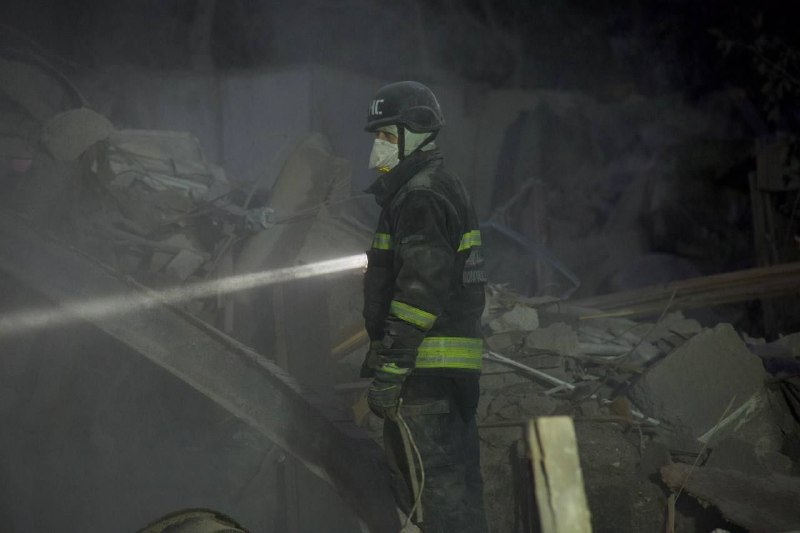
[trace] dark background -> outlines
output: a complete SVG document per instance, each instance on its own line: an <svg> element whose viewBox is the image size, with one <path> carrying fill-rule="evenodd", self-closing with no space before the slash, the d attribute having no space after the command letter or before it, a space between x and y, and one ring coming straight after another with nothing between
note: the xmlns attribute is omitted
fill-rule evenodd
<svg viewBox="0 0 800 533"><path fill-rule="evenodd" d="M748 45L761 36L777 37L794 47L798 40L792 3L734 0L585 2L576 0L512 1L413 1L394 3L367 0L258 2L238 0L211 3L214 15L205 41L193 32L204 2L185 0L104 2L96 0L82 2L10 1L0 8L1 23L22 31L41 45L50 57L78 69L125 65L170 69L189 68L198 49L206 46L214 67L225 69L312 63L351 69L389 79L424 73L456 76L501 87L542 88L585 91L610 96L626 88L650 95L679 90L690 97L731 84L752 88L756 79L752 58L742 47L723 58L714 29Z"/></svg>

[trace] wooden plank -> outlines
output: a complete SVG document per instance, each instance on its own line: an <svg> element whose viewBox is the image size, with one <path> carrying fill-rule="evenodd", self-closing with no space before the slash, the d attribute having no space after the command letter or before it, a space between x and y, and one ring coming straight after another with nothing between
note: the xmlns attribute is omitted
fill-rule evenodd
<svg viewBox="0 0 800 533"><path fill-rule="evenodd" d="M640 289L569 301L572 306L587 309L581 315L582 319L603 316L634 317L660 314L667 307L672 310L694 309L800 293L800 262L751 269L655 285ZM550 306L554 311L558 310L555 304ZM604 313L598 314L591 310L598 310Z"/></svg>
<svg viewBox="0 0 800 533"><path fill-rule="evenodd" d="M529 422L528 433L528 441L531 452L535 491L542 533L591 533L590 513L585 494L574 427L571 418L562 416L556 417L541 417Z"/></svg>

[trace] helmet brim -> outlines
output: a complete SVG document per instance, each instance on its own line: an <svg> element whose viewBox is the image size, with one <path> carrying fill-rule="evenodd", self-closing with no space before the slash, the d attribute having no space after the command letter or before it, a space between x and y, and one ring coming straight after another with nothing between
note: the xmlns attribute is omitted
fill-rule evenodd
<svg viewBox="0 0 800 533"><path fill-rule="evenodd" d="M394 116L372 121L367 124L364 129L367 132L374 133L380 128L385 126L396 125L402 125L399 121L399 117Z"/></svg>
<svg viewBox="0 0 800 533"><path fill-rule="evenodd" d="M436 128L421 127L417 124L410 124L406 121L400 120L399 116L386 118L369 122L364 128L364 131L374 133L379 129L383 127L392 125L396 126L400 126L414 133L432 133L440 130L445 124L443 119Z"/></svg>

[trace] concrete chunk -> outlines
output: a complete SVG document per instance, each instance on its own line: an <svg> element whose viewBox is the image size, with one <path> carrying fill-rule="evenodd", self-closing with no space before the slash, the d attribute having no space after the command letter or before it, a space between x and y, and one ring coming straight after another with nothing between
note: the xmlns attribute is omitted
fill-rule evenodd
<svg viewBox="0 0 800 533"><path fill-rule="evenodd" d="M579 346L578 335L570 326L565 323L555 323L547 327L533 331L526 337L524 345L526 351L530 353L537 353L544 352L557 353L566 356L573 356L579 354Z"/></svg>
<svg viewBox="0 0 800 533"><path fill-rule="evenodd" d="M65 111L54 116L44 124L41 140L51 154L59 161L72 161L76 159L86 150L97 142L109 137L114 130L113 126L107 118L88 108L78 108Z"/></svg>
<svg viewBox="0 0 800 533"><path fill-rule="evenodd" d="M536 330L539 326L539 320L538 313L535 309L525 306L515 305L511 310L505 313L498 318L490 322L490 327L494 333L501 333L509 331L529 331Z"/></svg>
<svg viewBox="0 0 800 533"><path fill-rule="evenodd" d="M179 280L184 281L197 271L197 270L205 261L205 257L201 254L188 250L181 250L166 267L166 271L169 275L173 276Z"/></svg>
<svg viewBox="0 0 800 533"><path fill-rule="evenodd" d="M486 343L492 350L501 352L517 345L524 339L526 333L522 331L510 331L490 336L485 339Z"/></svg>
<svg viewBox="0 0 800 533"><path fill-rule="evenodd" d="M727 324L721 324L712 329L703 331L676 349L647 372L630 391L629 395L633 401L646 414L686 430L696 438L704 435L719 422L729 403L734 399L726 417L731 415L762 390L767 375L759 358L750 353L733 328Z"/></svg>
<svg viewBox="0 0 800 533"><path fill-rule="evenodd" d="M769 344L785 347L789 349L794 357L800 357L800 333L795 333L781 337L776 341Z"/></svg>
<svg viewBox="0 0 800 533"><path fill-rule="evenodd" d="M698 500L716 506L725 518L749 531L779 531L783 532L796 531L800 528L800 514L797 504L800 499L800 481L795 477L776 475L765 477L755 477L737 471L706 467L693 469L690 465L676 463L661 468L662 479L673 490L683 489Z"/></svg>

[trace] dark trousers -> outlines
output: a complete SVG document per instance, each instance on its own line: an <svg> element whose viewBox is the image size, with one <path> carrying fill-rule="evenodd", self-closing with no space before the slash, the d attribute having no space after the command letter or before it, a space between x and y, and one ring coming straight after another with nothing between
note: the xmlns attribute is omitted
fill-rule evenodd
<svg viewBox="0 0 800 533"><path fill-rule="evenodd" d="M424 533L484 533L488 531L483 499L483 484L480 469L479 442L475 415L479 394L478 376L450 377L419 375L412 374L405 382L402 394L403 403L401 413L421 454L425 476L425 483L421 501L424 516L422 523L417 524ZM398 506L405 512L409 512L413 504L413 498L406 451L398 424L388 419L384 422L384 442Z"/></svg>

